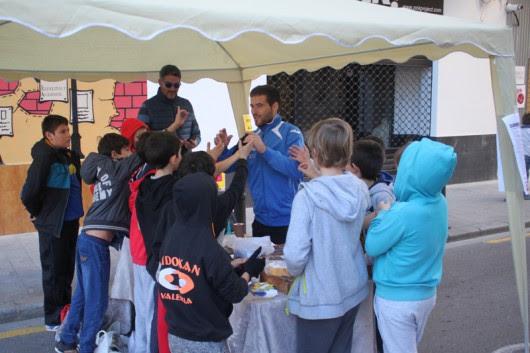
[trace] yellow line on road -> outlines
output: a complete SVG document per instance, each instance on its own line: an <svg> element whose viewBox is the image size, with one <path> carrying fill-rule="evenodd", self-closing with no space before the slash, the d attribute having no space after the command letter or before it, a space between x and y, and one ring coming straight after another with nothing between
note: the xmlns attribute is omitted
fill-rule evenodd
<svg viewBox="0 0 530 353"><path fill-rule="evenodd" d="M499 238L485 241L485 243L490 244L497 244L506 242L511 241L511 236L507 236L505 237ZM528 232L527 237L530 237L530 233L529 234Z"/></svg>
<svg viewBox="0 0 530 353"><path fill-rule="evenodd" d="M3 332L0 333L0 340L14 337L23 336L36 333L44 332L45 330L46 329L42 326L36 326L32 327L22 328Z"/></svg>

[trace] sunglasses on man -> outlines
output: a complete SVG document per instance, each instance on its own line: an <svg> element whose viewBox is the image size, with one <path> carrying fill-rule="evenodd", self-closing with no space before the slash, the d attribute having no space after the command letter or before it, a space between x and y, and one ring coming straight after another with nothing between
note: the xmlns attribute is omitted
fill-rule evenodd
<svg viewBox="0 0 530 353"><path fill-rule="evenodd" d="M181 85L180 81L179 83L164 82L164 86L169 89L173 87L176 89L178 89Z"/></svg>

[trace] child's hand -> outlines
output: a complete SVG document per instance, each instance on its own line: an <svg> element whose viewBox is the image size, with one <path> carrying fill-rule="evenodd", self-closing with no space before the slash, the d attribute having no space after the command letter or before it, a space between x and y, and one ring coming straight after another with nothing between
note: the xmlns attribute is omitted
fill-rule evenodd
<svg viewBox="0 0 530 353"><path fill-rule="evenodd" d="M311 160L307 161L309 162L300 163L298 167L298 170L304 174L307 178L311 179L321 176L320 172L315 166Z"/></svg>
<svg viewBox="0 0 530 353"><path fill-rule="evenodd" d="M387 200L379 202L378 206L378 210L386 210L390 209L391 206L391 202Z"/></svg>
<svg viewBox="0 0 530 353"><path fill-rule="evenodd" d="M250 154L253 149L253 145L249 143L243 145L241 140L238 143L238 149L237 151L239 158L243 159L247 159L249 154Z"/></svg>
<svg viewBox="0 0 530 353"><path fill-rule="evenodd" d="M302 147L298 146L291 146L288 151L291 158L297 161L301 164L305 164L309 163L310 158L310 154L309 151L306 146Z"/></svg>
<svg viewBox="0 0 530 353"><path fill-rule="evenodd" d="M377 212L372 212L368 214L367 214L364 219L363 224L363 230L368 229L372 220L377 216Z"/></svg>

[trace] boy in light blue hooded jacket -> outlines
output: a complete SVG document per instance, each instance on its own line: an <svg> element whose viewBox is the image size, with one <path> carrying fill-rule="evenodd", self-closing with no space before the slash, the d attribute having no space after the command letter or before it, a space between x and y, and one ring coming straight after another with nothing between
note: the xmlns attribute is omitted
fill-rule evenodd
<svg viewBox="0 0 530 353"><path fill-rule="evenodd" d="M309 146L315 162L320 169L321 175L304 184L295 197L284 251L284 255L288 270L293 276L297 276L289 294L288 307L291 313L297 316L297 351L306 353L351 352L353 327L358 307L368 294L366 265L359 238L364 217L370 201L367 187L365 183L349 172L343 172L351 157L353 140L352 128L341 119L331 118L317 123L311 130L309 138Z"/></svg>
<svg viewBox="0 0 530 353"><path fill-rule="evenodd" d="M447 202L441 191L450 179L456 166L456 154L452 147L425 138L420 141L410 144L403 153L400 160L394 190L398 201L391 206L387 205L370 224L365 245L367 254L375 258L373 276L376 286L374 306L380 331L383 339L384 353L415 353L429 315L435 304L437 287L441 281L443 258L448 232Z"/></svg>

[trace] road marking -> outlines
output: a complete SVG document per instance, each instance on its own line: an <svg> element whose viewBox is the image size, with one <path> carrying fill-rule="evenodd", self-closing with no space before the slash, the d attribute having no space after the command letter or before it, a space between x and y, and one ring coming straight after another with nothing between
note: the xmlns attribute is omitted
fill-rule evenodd
<svg viewBox="0 0 530 353"><path fill-rule="evenodd" d="M511 236L507 236L505 237L499 238L485 241L485 243L490 244L497 244L511 241ZM530 233L528 233L526 237L530 237Z"/></svg>
<svg viewBox="0 0 530 353"><path fill-rule="evenodd" d="M0 333L0 340L14 337L23 336L36 333L45 332L45 328L42 326L35 326L33 327L21 328L3 332Z"/></svg>
<svg viewBox="0 0 530 353"><path fill-rule="evenodd" d="M507 346L500 348L499 349L494 351L493 353L513 353L520 352L525 349L525 345L523 342L522 344L518 344Z"/></svg>

